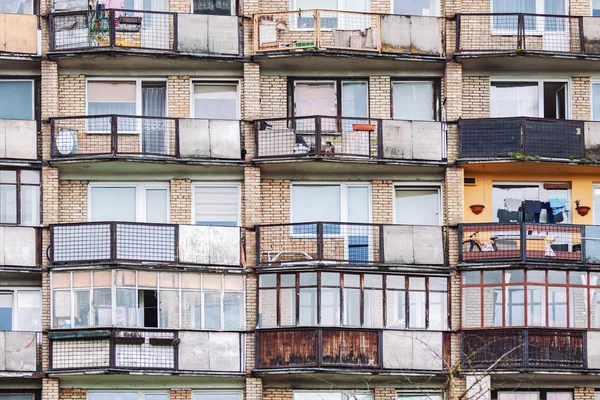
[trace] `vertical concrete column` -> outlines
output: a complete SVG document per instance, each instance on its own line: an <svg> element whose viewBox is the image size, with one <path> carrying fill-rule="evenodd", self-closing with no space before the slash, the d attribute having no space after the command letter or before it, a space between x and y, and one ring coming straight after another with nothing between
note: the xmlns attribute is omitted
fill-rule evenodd
<svg viewBox="0 0 600 400"><path fill-rule="evenodd" d="M256 155L254 132L254 126L251 121L261 118L260 107L261 100L260 93L260 66L256 63L245 63L243 70L243 79L242 94L243 98L242 117L243 121L242 126L243 146L246 150L246 161L251 161Z"/></svg>

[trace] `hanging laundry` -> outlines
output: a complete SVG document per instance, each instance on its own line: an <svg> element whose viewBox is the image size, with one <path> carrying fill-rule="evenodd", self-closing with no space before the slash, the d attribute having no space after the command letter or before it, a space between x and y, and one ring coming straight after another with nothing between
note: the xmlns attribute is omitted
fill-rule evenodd
<svg viewBox="0 0 600 400"><path fill-rule="evenodd" d="M519 219L520 213L519 213L515 211L510 211L502 209L497 210L497 216L500 223L504 223L517 222Z"/></svg>
<svg viewBox="0 0 600 400"><path fill-rule="evenodd" d="M554 216L552 212L552 209L549 202L543 202L542 205L542 209L545 210L546 210L547 219L547 223L550 224L556 224Z"/></svg>
<svg viewBox="0 0 600 400"><path fill-rule="evenodd" d="M549 199L549 203L552 210L553 215L555 216L565 211L566 199L562 198L553 198Z"/></svg>
<svg viewBox="0 0 600 400"><path fill-rule="evenodd" d="M532 214L540 213L541 212L542 204L540 201L529 200L525 200L524 203L524 209L525 213Z"/></svg>
<svg viewBox="0 0 600 400"><path fill-rule="evenodd" d="M505 202L506 209L509 211L518 211L524 201L517 199L508 198L504 200Z"/></svg>

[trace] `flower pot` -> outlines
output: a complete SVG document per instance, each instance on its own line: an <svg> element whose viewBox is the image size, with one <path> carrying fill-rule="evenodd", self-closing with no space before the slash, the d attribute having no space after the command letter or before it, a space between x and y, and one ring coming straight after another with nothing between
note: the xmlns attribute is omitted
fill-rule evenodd
<svg viewBox="0 0 600 400"><path fill-rule="evenodd" d="M476 215L482 214L481 213L485 207L485 206L480 204L476 204L470 206L471 211Z"/></svg>
<svg viewBox="0 0 600 400"><path fill-rule="evenodd" d="M376 129L376 125L372 124L360 124L356 123L358 124L353 124L353 130L356 131L375 131Z"/></svg>
<svg viewBox="0 0 600 400"><path fill-rule="evenodd" d="M588 206L578 206L580 207L576 207L576 209L579 215L583 216L587 215L591 208Z"/></svg>

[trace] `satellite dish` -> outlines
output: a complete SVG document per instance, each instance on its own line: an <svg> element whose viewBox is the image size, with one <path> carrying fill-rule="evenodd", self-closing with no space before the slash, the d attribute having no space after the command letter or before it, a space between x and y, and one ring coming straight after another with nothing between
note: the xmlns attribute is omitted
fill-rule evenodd
<svg viewBox="0 0 600 400"><path fill-rule="evenodd" d="M73 155L77 153L78 147L78 143L76 131L65 129L61 129L58 134L56 138L56 147L58 151L61 155Z"/></svg>

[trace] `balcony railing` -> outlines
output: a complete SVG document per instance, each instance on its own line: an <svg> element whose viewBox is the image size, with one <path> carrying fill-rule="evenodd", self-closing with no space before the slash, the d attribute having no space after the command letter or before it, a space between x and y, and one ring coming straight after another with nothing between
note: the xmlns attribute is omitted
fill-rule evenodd
<svg viewBox="0 0 600 400"><path fill-rule="evenodd" d="M38 332L12 331L0 331L0 341L1 345L0 352L0 373L4 372L22 374L29 374L41 371L41 359L37 357L41 352L41 334Z"/></svg>
<svg viewBox="0 0 600 400"><path fill-rule="evenodd" d="M596 244L597 234L600 234L600 227L596 226L571 225L563 224L520 223L485 223L481 224L459 224L459 262L474 262L507 261L516 262L542 260L546 262L575 263L600 263L600 244Z"/></svg>
<svg viewBox="0 0 600 400"><path fill-rule="evenodd" d="M239 56L241 52L241 18L236 16L220 16L192 14L181 14L168 12L114 9L92 11L73 11L49 14L51 51L58 52L105 49L144 50L164 52L206 54L224 56Z"/></svg>
<svg viewBox="0 0 600 400"><path fill-rule="evenodd" d="M241 160L241 136L240 121L234 120L180 119L174 118L116 115L101 115L95 116L51 118L51 158L90 158L102 156L148 156L190 159L222 159Z"/></svg>
<svg viewBox="0 0 600 400"><path fill-rule="evenodd" d="M539 329L490 329L486 330L463 331L461 344L463 369L532 369L555 370L574 370L587 368L586 343L586 334L582 331Z"/></svg>
<svg viewBox="0 0 600 400"><path fill-rule="evenodd" d="M54 331L49 332L50 344L50 368L51 372L113 369L118 370L136 370L200 372L242 373L244 365L243 361L245 342L245 334L240 332L197 331L167 330L125 328L121 329L108 328L106 329L93 329Z"/></svg>
<svg viewBox="0 0 600 400"><path fill-rule="evenodd" d="M304 10L254 14L254 52L285 52L307 50L343 50L384 53L408 54L441 57L443 52L440 18L432 17L393 15L331 10Z"/></svg>
<svg viewBox="0 0 600 400"><path fill-rule="evenodd" d="M230 227L114 222L93 222L57 225L51 225L51 242L48 254L52 264L119 262L149 262L179 264L241 266L241 231L239 227Z"/></svg>
<svg viewBox="0 0 600 400"><path fill-rule="evenodd" d="M444 265L446 260L446 232L444 227L434 226L384 225L353 223L319 222L279 224L257 226L257 253L260 257L259 265L310 265L322 263L359 263L394 264Z"/></svg>
<svg viewBox="0 0 600 400"><path fill-rule="evenodd" d="M377 160L401 160L442 161L446 159L446 131L443 123L431 121L410 121L371 119L344 118L321 116L309 116L271 119L255 121L255 142L258 158L348 157Z"/></svg>
<svg viewBox="0 0 600 400"><path fill-rule="evenodd" d="M495 13L491 14L457 14L457 52L473 53L498 52L513 52L521 50L552 53L600 54L600 34L597 30L598 18L592 17L514 13Z"/></svg>
<svg viewBox="0 0 600 400"><path fill-rule="evenodd" d="M24 120L0 119L0 158L26 160L38 160L38 145L37 141L38 137L37 121L33 120Z"/></svg>
<svg viewBox="0 0 600 400"><path fill-rule="evenodd" d="M0 53L9 53L12 55L23 55L30 56L39 54L40 50L38 46L39 20L39 16L35 15L30 15L6 13L0 13L0 36L2 39L0 42Z"/></svg>
<svg viewBox="0 0 600 400"><path fill-rule="evenodd" d="M26 267L33 268L41 266L41 254L40 250L42 237L40 228L20 226L0 226L0 265L6 267Z"/></svg>
<svg viewBox="0 0 600 400"><path fill-rule="evenodd" d="M439 371L443 370L444 350L446 346L444 333L438 332L397 331L350 328L285 328L287 329L257 330L257 346L256 365L258 369L305 368L325 368L382 369L409 370L426 370Z"/></svg>

